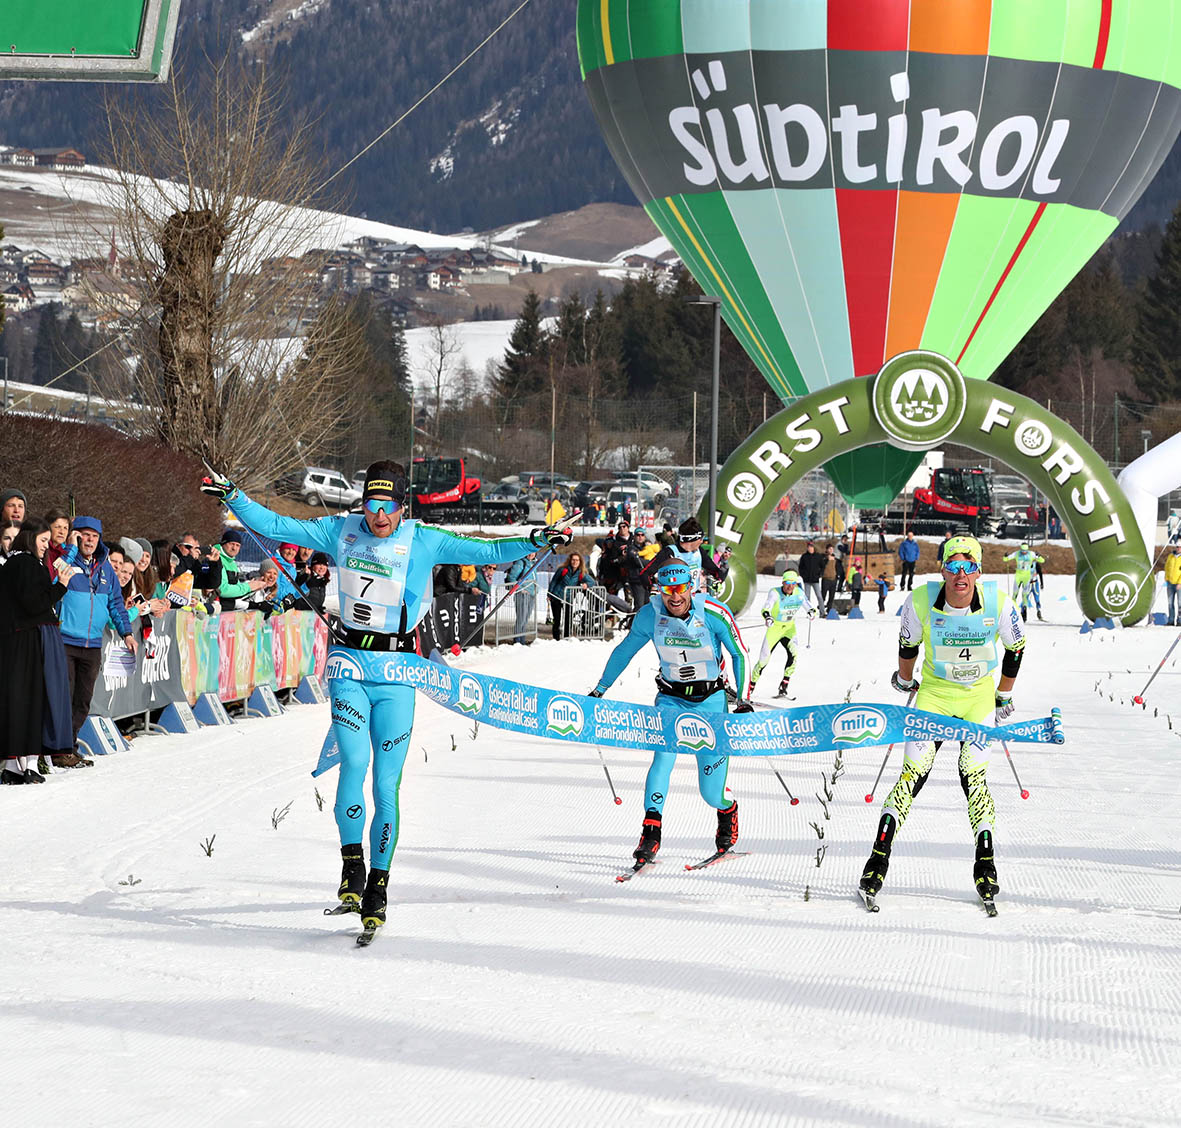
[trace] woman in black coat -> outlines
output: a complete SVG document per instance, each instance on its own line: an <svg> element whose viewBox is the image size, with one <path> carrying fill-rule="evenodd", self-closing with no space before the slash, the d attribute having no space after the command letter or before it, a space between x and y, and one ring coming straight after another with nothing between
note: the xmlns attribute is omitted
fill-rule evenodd
<svg viewBox="0 0 1181 1128"><path fill-rule="evenodd" d="M64 654L55 609L74 570L63 567L56 580L50 576L43 561L51 538L48 524L38 518L26 519L14 541L11 555L0 573L0 763L0 782L11 784L45 782L35 769L36 759L43 749L62 752L72 747L72 733ZM61 744L56 718L65 717L65 744Z"/></svg>

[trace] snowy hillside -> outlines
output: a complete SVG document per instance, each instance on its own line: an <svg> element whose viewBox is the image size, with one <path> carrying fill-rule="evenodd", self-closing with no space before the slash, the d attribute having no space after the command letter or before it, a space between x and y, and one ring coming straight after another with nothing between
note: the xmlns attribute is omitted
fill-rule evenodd
<svg viewBox="0 0 1181 1128"><path fill-rule="evenodd" d="M294 706L285 717L187 737L151 737L85 771L55 773L44 786L0 789L5 863L0 879L0 933L6 938L4 1122L15 1125L335 1125L361 1120L403 1125L539 1128L627 1125L727 1128L742 1125L1172 1125L1181 1107L1181 881L1178 785L1181 721L1175 660L1155 682L1145 711L1129 706L1174 635L1161 627L1081 635L1067 577L1050 577L1046 624L1034 623L1016 695L1019 719L1062 706L1069 741L1063 748L1014 747L1014 760L1031 797L1024 803L999 748L989 774L998 809L999 918L986 920L972 889L971 836L951 750L944 749L897 842L880 914L867 915L852 893L901 755L895 749L872 806L865 803L885 749L850 751L834 785L831 755L782 757L776 765L800 803L793 807L766 763L732 763L729 784L739 801L742 857L694 874L681 867L711 851L714 819L697 798L693 768L682 757L667 806L661 863L624 886L614 881L638 838L644 762L615 753L607 757L624 806L613 805L595 751L471 728L422 697L402 791L403 829L390 878L390 923L368 951L354 947L355 918L324 918L340 875L329 776L317 782L328 803L318 811L310 772L328 719L327 707ZM891 699L899 596L890 594L890 615L815 625L792 686L806 702ZM462 663L522 681L586 691L596 681L610 643L552 642L467 654ZM650 701L653 664L647 650L610 696ZM291 801L291 813L274 828L271 815ZM827 821L816 792L833 791ZM211 858L199 843L216 834Z"/></svg>

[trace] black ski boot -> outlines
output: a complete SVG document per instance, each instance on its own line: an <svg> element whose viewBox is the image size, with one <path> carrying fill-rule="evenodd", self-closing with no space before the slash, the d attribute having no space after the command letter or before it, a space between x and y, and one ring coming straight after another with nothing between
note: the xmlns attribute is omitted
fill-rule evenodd
<svg viewBox="0 0 1181 1128"><path fill-rule="evenodd" d="M338 896L342 903L351 905L358 910L365 887L365 869L363 845L359 843L341 846L342 865L342 873Z"/></svg>
<svg viewBox="0 0 1181 1128"><path fill-rule="evenodd" d="M896 829L896 822L892 815L885 813L881 817L876 838L859 884L862 891L870 896L875 896L880 891L888 871L892 842Z"/></svg>
<svg viewBox="0 0 1181 1128"><path fill-rule="evenodd" d="M1028 620L1027 610L1024 606L1021 609L1021 617L1023 622L1027 622Z"/></svg>
<svg viewBox="0 0 1181 1128"><path fill-rule="evenodd" d="M784 677L781 681L778 688L776 696L782 698L789 697L789 689L790 677Z"/></svg>
<svg viewBox="0 0 1181 1128"><path fill-rule="evenodd" d="M388 870L370 869L360 905L363 929L371 931L383 926L386 920Z"/></svg>
<svg viewBox="0 0 1181 1128"><path fill-rule="evenodd" d="M662 817L660 812L655 809L648 809L645 813L642 829L642 835L637 847L632 853L637 862L650 863L654 861L656 853L660 850Z"/></svg>
<svg viewBox="0 0 1181 1128"><path fill-rule="evenodd" d="M991 901L999 891L999 887L994 860L993 834L988 830L981 830L977 836L974 868L973 872L976 889L982 900Z"/></svg>
<svg viewBox="0 0 1181 1128"><path fill-rule="evenodd" d="M715 840L716 849L720 853L724 853L730 850L737 842L738 834L738 805L735 800L728 809L717 811L718 825Z"/></svg>

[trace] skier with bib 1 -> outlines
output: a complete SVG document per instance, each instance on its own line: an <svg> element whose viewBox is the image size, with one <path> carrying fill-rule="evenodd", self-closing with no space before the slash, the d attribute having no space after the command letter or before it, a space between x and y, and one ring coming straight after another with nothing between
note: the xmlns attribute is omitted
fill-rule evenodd
<svg viewBox="0 0 1181 1128"><path fill-rule="evenodd" d="M403 506L409 489L403 466L391 461L378 461L368 467L362 496L363 512L303 520L281 516L248 498L227 479L213 474L202 481L201 490L223 501L246 526L260 534L329 554L336 560L343 630L332 642L326 669L331 700L333 728L340 751L340 773L334 810L342 848L341 911L360 911L365 932L371 935L386 919L388 871L399 833L398 794L414 716L416 691L409 684L392 682L386 667L389 652L416 652L416 626L428 611L432 600L432 571L436 565L502 563L514 561L541 547L569 544L572 533L549 525L524 537L484 540L458 535L405 517ZM366 822L365 784L372 746L374 818L370 827L370 868L366 876L362 839Z"/></svg>
<svg viewBox="0 0 1181 1128"><path fill-rule="evenodd" d="M897 669L890 684L901 693L914 696L915 708L976 723L1000 723L1013 713L1012 691L1025 647L1024 627L1015 603L994 581L980 582L982 554L979 542L971 536L952 536L943 546L942 581L930 581L911 592L902 608ZM907 818L913 800L927 780L942 741L908 741L901 774L884 803L874 844L859 883L870 908L887 874L893 840ZM958 767L975 845L974 877L976 890L990 912L998 887L994 856L995 805L987 784L989 743L975 738L961 742ZM998 684L994 684L998 638L1004 650ZM921 683L912 676L921 646L923 655Z"/></svg>
<svg viewBox="0 0 1181 1128"><path fill-rule="evenodd" d="M797 655L792 643L796 635L796 617L803 612L809 618L815 618L818 612L804 593L801 578L793 569L783 573L781 584L770 590L762 611L766 631L760 656L751 678L752 691L776 647L782 645L786 653L785 669L776 694L779 698L787 696L790 679L795 670Z"/></svg>
<svg viewBox="0 0 1181 1128"><path fill-rule="evenodd" d="M709 714L727 712L727 700L719 662L723 650L730 655L739 697L734 712L751 712L748 658L738 627L727 607L706 595L693 593L690 569L679 562L664 565L656 577L660 598L645 605L636 615L631 632L612 650L603 673L590 696L601 697L648 641L655 646L660 664L655 705L660 708ZM738 839L737 800L727 803L725 795L728 758L706 750L697 753L699 791L703 800L717 810L718 822L715 843L718 855L728 852ZM662 813L677 753L657 751L645 779L645 811L641 839L633 854L637 870L653 861L660 846Z"/></svg>

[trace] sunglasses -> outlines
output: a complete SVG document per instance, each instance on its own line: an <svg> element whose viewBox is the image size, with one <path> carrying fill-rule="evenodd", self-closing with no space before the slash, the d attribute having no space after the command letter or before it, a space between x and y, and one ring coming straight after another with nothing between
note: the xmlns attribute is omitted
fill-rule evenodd
<svg viewBox="0 0 1181 1128"><path fill-rule="evenodd" d="M678 539L679 543L686 544L700 541L703 539L701 535L695 535L691 536L679 536Z"/></svg>
<svg viewBox="0 0 1181 1128"><path fill-rule="evenodd" d="M681 583L670 585L662 585L661 590L663 594L671 596L678 596L688 594L691 586L687 583Z"/></svg>
<svg viewBox="0 0 1181 1128"><path fill-rule="evenodd" d="M367 498L364 503L364 507L366 511L372 514L384 513L391 515L397 511L400 507L398 503L392 499L378 498Z"/></svg>
<svg viewBox="0 0 1181 1128"><path fill-rule="evenodd" d="M943 570L953 575L963 574L966 575L973 575L981 572L981 565L975 561L971 560L955 560L944 563Z"/></svg>

